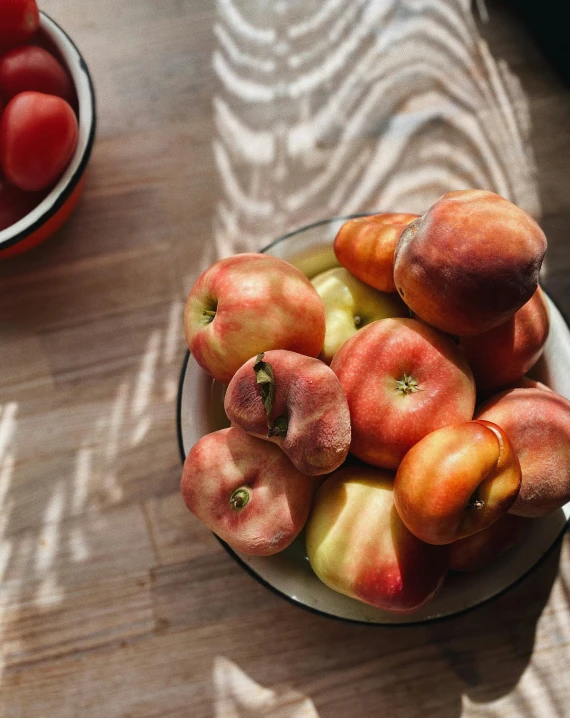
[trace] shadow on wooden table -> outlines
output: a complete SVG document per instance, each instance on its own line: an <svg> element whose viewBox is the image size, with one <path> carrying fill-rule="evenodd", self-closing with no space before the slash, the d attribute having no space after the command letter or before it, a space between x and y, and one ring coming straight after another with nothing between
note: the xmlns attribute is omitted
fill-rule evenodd
<svg viewBox="0 0 570 718"><path fill-rule="evenodd" d="M562 544L559 543L537 568L524 580L501 597L476 610L452 620L433 625L429 630L430 638L438 648L449 669L463 684L462 693L474 702L481 703L494 701L510 692L518 683L532 656L538 622L549 599L558 572ZM524 715L533 715L526 705Z"/></svg>
<svg viewBox="0 0 570 718"><path fill-rule="evenodd" d="M558 571L560 550L559 546L522 582L502 596L480 608L455 618L419 627L397 628L360 627L300 612L284 614L288 622L296 621L295 641L285 638L291 629L284 627L283 636L276 636L274 649L267 658L268 662L279 665L281 679L274 689L265 688L253 679L262 673L272 686L271 672L239 659L240 666L224 656L215 658L213 673L215 715L220 718L224 716L303 716L307 718L370 716L382 713L393 718L420 716L444 716L448 718L469 714L468 705L478 715L476 704L487 704L507 696L517 686L531 659L538 622L548 600ZM517 690L510 698L516 715L536 716L524 690ZM564 707L555 702L552 715L562 715ZM547 683L539 687L556 698ZM552 620L552 610L545 613ZM283 684L284 673L289 676Z"/></svg>
<svg viewBox="0 0 570 718"><path fill-rule="evenodd" d="M400 694L401 708L393 708L392 716L419 715L421 711L430 715L460 716L466 700L477 703L487 703L509 694L519 681L532 656L537 623L548 600L558 569L560 546L530 577L505 595L478 609L456 618L429 625L424 629L405 629L400 635L391 630L381 630L363 639L377 644L383 661L388 663L392 684L383 688L384 678L379 680L377 697L390 703L392 693ZM361 711L355 711L355 715L367 715L364 704ZM402 643L408 647L400 655Z"/></svg>
<svg viewBox="0 0 570 718"><path fill-rule="evenodd" d="M532 153L528 145L529 131L528 102L517 79L503 62L494 59L480 36L467 0L437 0L427 3L393 0L277 2L269 6L260 0L239 0L218 3L214 32L216 40L212 61L217 81L213 102L216 131L212 150L221 185L214 224L214 242L204 247L204 266L216 256L254 250L288 230L325 217L364 211L424 212L443 192L477 186L494 190L536 215L540 214Z"/></svg>
<svg viewBox="0 0 570 718"><path fill-rule="evenodd" d="M300 623L293 646L279 638L279 653L270 660L279 662L283 670L286 653L290 651L297 656L296 667L289 668L291 682L276 692L263 689L258 695L268 702L257 706L262 716L274 714L263 710L263 706L281 706L282 716L297 715L296 710L304 709L303 716L370 716L381 710L392 718L423 715L451 718L464 714L465 705L493 702L510 693L519 682L532 656L538 622L548 600L558 569L560 550L559 544L536 570L518 585L496 600L466 614L430 625L406 628L370 628L351 625L298 612L286 617ZM236 665L221 661L214 668L217 716L250 716L241 701L239 689L231 691L238 684L231 677L238 669L243 690L243 680L251 682L244 663L240 671ZM533 716L532 706L526 703L519 691L512 699L519 714ZM563 707L556 703L555 714L563 715ZM291 715L283 708L285 704L291 704ZM248 700L251 709L252 692L248 690Z"/></svg>
<svg viewBox="0 0 570 718"><path fill-rule="evenodd" d="M255 584L223 555L205 557L203 579L199 584L201 561L190 561L186 572L179 563L156 574L155 607L159 615L170 617L163 623L166 634L179 630L189 621L218 621L220 626L204 628L203 648L213 660L209 680L203 662L193 673L196 686L202 685L205 693L195 715L212 715L205 705L213 705L215 718L270 718L337 718L384 715L397 718L478 716L493 708L487 705L498 701L506 715L537 716L537 694L543 707L551 703L551 715L564 715L564 707L558 704L552 676L540 674L540 658L531 660L537 635L541 636L541 652L552 637L563 643L566 630L557 624L556 600L561 601L565 611L568 599L563 585L545 611L559 567L560 545L521 583L496 600L456 618L415 627L397 628L368 627L327 619L290 606ZM173 603L173 587L180 589L180 602ZM229 592L236 598L228 604Z"/></svg>

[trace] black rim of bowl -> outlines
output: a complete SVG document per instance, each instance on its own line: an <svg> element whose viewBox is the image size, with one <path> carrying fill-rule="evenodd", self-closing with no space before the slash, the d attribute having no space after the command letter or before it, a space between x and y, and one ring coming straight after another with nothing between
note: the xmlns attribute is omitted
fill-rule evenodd
<svg viewBox="0 0 570 718"><path fill-rule="evenodd" d="M54 216L65 203L74 191L83 175L92 151L96 132L96 99L93 81L87 65L81 53L66 31L45 12L41 11L41 15L59 29L77 53L80 59L80 66L86 75L93 108L91 126L85 149L80 163L76 170L51 207L34 223L14 236L0 242L0 256L2 251L26 239Z"/></svg>
<svg viewBox="0 0 570 718"><path fill-rule="evenodd" d="M502 596L520 584L546 560L554 551L561 541L570 524L570 519L568 519L559 534L548 548L533 565L513 582L496 593L471 606L446 615L422 619L416 621L381 623L343 617L317 609L295 599L280 590L264 579L241 558L231 547L214 533L212 534L232 559L247 573L263 586L289 603L304 610L317 615L345 623L364 625L375 628L401 628L424 625L453 619L479 609ZM182 429L182 398L186 372L191 352L187 349L179 378L177 401L177 415L176 419L178 444L182 465L186 457L183 440ZM264 253L278 244L291 237L317 227L342 220L346 221L350 219L365 216L369 216L376 213L362 213L351 215L334 217L318 221L283 235L262 249L260 253ZM549 299L554 303L567 325L568 320L555 301L548 295Z"/></svg>

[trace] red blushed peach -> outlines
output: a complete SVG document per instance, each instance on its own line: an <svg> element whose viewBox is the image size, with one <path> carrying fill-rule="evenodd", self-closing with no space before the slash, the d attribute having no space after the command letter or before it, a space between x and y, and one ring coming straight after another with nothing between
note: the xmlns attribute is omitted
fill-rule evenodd
<svg viewBox="0 0 570 718"><path fill-rule="evenodd" d="M540 389L544 391L553 392L547 385L542 383L527 376L523 376L500 388L501 392L516 388L533 388ZM477 405L482 405L487 401L497 395L497 390L488 389L490 390L478 391L477 398Z"/></svg>
<svg viewBox="0 0 570 718"><path fill-rule="evenodd" d="M485 529L450 544L450 569L463 572L480 569L495 561L502 555L519 543L529 530L532 519L509 514L505 514Z"/></svg>
<svg viewBox="0 0 570 718"><path fill-rule="evenodd" d="M383 213L369 216L350 219L342 225L334 241L335 255L342 266L363 282L383 292L396 293L394 278L394 251L401 232L419 215L411 214Z"/></svg>
<svg viewBox="0 0 570 718"><path fill-rule="evenodd" d="M399 466L394 485L394 502L399 515L406 526L415 536L430 544L447 544L480 531L494 522L507 511L516 499L521 483L521 472L518 460L506 435L498 426L486 421L473 421L433 431L410 449Z"/></svg>
<svg viewBox="0 0 570 718"><path fill-rule="evenodd" d="M441 427L470 420L475 406L475 387L471 371L461 351L450 339L431 327L412 319L398 319L390 318L374 322L362 329L342 346L333 359L331 367L338 377L347 398L351 416L352 436L350 451L361 460L378 467L395 469L409 449L427 434Z"/></svg>
<svg viewBox="0 0 570 718"><path fill-rule="evenodd" d="M187 299L184 316L184 325L189 348L199 365L218 381L227 384L237 370L246 360L260 352L276 348L285 349L316 357L322 348L325 335L325 316L323 304L317 292L302 272L284 260L262 254L247 253L233 256L219 261L202 274L192 289Z"/></svg>
<svg viewBox="0 0 570 718"><path fill-rule="evenodd" d="M472 370L479 390L489 390L504 386L521 377L535 364L541 354L549 332L549 318L548 309L542 290L538 288L533 297L508 320L503 324L475 337L463 337L460 342Z"/></svg>
<svg viewBox="0 0 570 718"><path fill-rule="evenodd" d="M545 391L552 392L552 389L545 384L526 376L523 376L515 381L507 387L508 389L521 388L533 388L540 389Z"/></svg>
<svg viewBox="0 0 570 718"><path fill-rule="evenodd" d="M392 490L393 474L364 467L351 467L338 470L326 481L317 494L312 512L307 525L306 542L307 553L311 566L318 577L333 590L384 610L396 613L409 613L415 611L430 600L442 585L447 571L448 551L447 547L429 545L419 540L406 529L395 510Z"/></svg>
<svg viewBox="0 0 570 718"><path fill-rule="evenodd" d="M508 436L519 458L522 472L522 482L519 496L509 512L520 516L537 517L553 512L570 500L570 402L556 393L539 388L517 388L502 392L484 403L476 412L476 418L493 422L500 426Z"/></svg>
<svg viewBox="0 0 570 718"><path fill-rule="evenodd" d="M466 190L445 194L422 216L413 222L402 232L395 250L394 278L399 293L408 306L424 321L452 335L467 336L483 333L505 322L532 297L538 285L538 276L546 249L546 239L541 229L530 215L499 195L481 190Z"/></svg>
<svg viewBox="0 0 570 718"><path fill-rule="evenodd" d="M182 495L187 506L207 527L236 550L252 555L265 556L274 554L286 548L301 531L308 517L313 493L313 482L297 470L278 447L251 436L236 426L206 435L191 449L185 461L181 483Z"/></svg>
<svg viewBox="0 0 570 718"><path fill-rule="evenodd" d="M347 401L338 379L331 369L321 361L284 350L272 350L247 361L236 373L228 386L223 406L230 421L254 436L273 442L279 446L299 470L308 475L319 475L332 472L342 464L348 452L351 437L350 416Z"/></svg>

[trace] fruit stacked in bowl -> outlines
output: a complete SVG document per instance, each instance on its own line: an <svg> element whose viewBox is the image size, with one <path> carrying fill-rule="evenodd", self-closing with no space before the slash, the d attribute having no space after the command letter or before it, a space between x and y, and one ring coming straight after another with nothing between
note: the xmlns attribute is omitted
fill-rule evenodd
<svg viewBox="0 0 570 718"><path fill-rule="evenodd" d="M397 615L416 612L438 594L449 572L469 572L488 565L521 541L535 519L555 512L570 499L570 403L544 385L525 376L540 356L549 332L549 306L537 282L547 243L542 230L527 213L495 194L477 189L444 194L424 215L381 214L347 220L334 239L334 252L340 265L310 279L286 261L261 254L243 254L219 261L201 276L189 294L185 312L186 335L194 360L224 387L224 410L232 426L203 436L187 453L181 485L186 506L224 541L243 554L267 557L282 551L303 532L311 569L328 588Z"/></svg>
<svg viewBox="0 0 570 718"><path fill-rule="evenodd" d="M95 109L93 88L85 62L72 41L54 21L39 11L36 0L0 0L0 258L7 258L37 246L61 227L75 207L83 189L85 168L89 159L95 131Z"/></svg>

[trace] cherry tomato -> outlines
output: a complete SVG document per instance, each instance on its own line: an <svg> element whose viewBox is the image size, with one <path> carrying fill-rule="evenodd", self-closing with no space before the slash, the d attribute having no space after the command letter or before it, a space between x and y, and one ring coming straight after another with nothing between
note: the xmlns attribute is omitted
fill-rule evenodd
<svg viewBox="0 0 570 718"><path fill-rule="evenodd" d="M76 148L78 139L78 122L72 108L66 101L58 97L35 92L23 92L12 99L6 107L0 121L0 164L7 180L24 191L36 191L44 189L55 182L64 171L72 157Z"/></svg>
<svg viewBox="0 0 570 718"><path fill-rule="evenodd" d="M36 0L0 0L0 49L10 48L26 42L34 35L39 26L39 13Z"/></svg>
<svg viewBox="0 0 570 718"><path fill-rule="evenodd" d="M48 52L40 47L32 46L23 46L8 51L0 60L0 92L5 100L9 100L16 95L25 91L35 91L58 96L71 103L74 97L73 85L70 77L60 62Z"/></svg>
<svg viewBox="0 0 570 718"><path fill-rule="evenodd" d="M33 193L25 192L0 180L0 231L14 224L25 216L44 199L46 193Z"/></svg>

